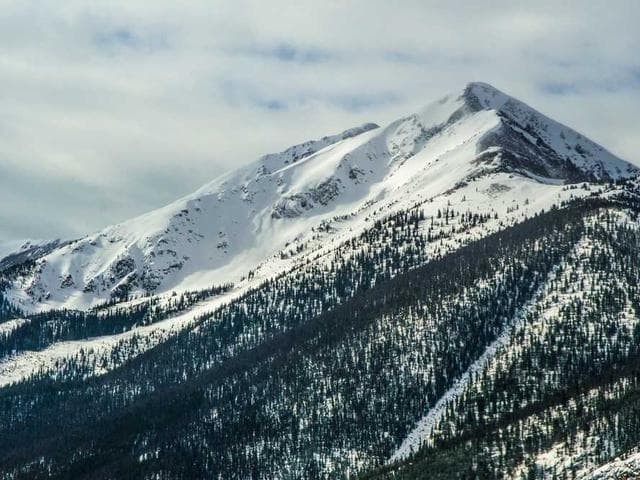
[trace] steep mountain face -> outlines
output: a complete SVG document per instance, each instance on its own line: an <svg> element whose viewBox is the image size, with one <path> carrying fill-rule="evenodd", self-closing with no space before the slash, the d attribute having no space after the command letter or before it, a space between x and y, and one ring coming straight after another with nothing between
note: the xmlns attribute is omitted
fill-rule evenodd
<svg viewBox="0 0 640 480"><path fill-rule="evenodd" d="M47 255L57 249L61 248L71 242L65 242L58 239L50 241L33 241L29 240L22 242L7 244L5 249L0 249L0 272L6 271L14 267L21 266L37 260Z"/></svg>
<svg viewBox="0 0 640 480"><path fill-rule="evenodd" d="M480 150L487 153L482 159L488 163L494 162L502 169L527 175L539 175L546 178L554 178L572 182L582 181L609 180L629 177L636 171L635 167L615 157L601 147L574 131L540 114L521 102L505 95L486 84L471 84L465 91L466 104L476 111L489 109L495 111L500 120L499 126L480 140Z"/></svg>
<svg viewBox="0 0 640 480"><path fill-rule="evenodd" d="M634 176L636 168L610 154L601 147L486 84L471 83L460 93L452 94L413 114L382 128L370 123L335 135L292 147L280 153L267 155L244 168L218 178L191 195L161 209L64 245L36 259L30 269L8 276L12 286L6 295L25 310L35 311L61 307L84 308L137 294L200 289L212 284L237 283L248 277L265 278L288 265L281 265L277 255L291 245L311 247L326 242L333 232L341 229L360 230L374 210L383 211L467 188L471 181L501 173L532 179L540 186L565 183L604 181ZM472 198L477 192L468 188L465 193ZM483 200L489 200L495 191L486 193ZM322 238L312 232L326 230ZM532 182L523 182L531 190Z"/></svg>
<svg viewBox="0 0 640 480"><path fill-rule="evenodd" d="M640 188L636 169L576 133L485 84L475 83L383 128L369 124L273 154L214 181L172 205L74 242L32 245L0 262L0 478L228 478L521 479L634 478L640 449L640 269ZM157 295L131 297L147 291Z"/></svg>
<svg viewBox="0 0 640 480"><path fill-rule="evenodd" d="M604 208L585 215L580 238L528 304L522 316L515 321L472 367L474 371L438 400L442 405L431 409L392 457L397 462L370 477L375 478L520 478L636 478L639 438L638 417L640 319L638 315L638 290L633 265L638 259L638 210Z"/></svg>

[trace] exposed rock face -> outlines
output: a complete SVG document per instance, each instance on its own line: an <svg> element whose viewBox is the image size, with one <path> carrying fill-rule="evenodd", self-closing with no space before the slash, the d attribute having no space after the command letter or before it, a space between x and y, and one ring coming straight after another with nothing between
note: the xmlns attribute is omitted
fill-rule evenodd
<svg viewBox="0 0 640 480"><path fill-rule="evenodd" d="M306 192L285 197L274 205L272 215L273 218L294 218L302 215L305 211L310 210L319 205L326 206L338 196L342 188L342 181L338 178L330 178L325 181L310 189Z"/></svg>
<svg viewBox="0 0 640 480"><path fill-rule="evenodd" d="M56 249L71 243L70 241L52 240L54 241L32 244L28 242L18 251L10 254L0 259L0 272L7 270L13 267L34 261L46 255Z"/></svg>

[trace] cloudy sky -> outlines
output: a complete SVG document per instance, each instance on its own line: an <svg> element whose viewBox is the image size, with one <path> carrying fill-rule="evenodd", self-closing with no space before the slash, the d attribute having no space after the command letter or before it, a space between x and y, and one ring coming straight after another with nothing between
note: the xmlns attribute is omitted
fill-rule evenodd
<svg viewBox="0 0 640 480"><path fill-rule="evenodd" d="M579 1L377 1L181 1L143 0L109 1L3 0L0 4L0 239L74 237L168 203L220 174L269 152L369 121L386 123L474 80L486 81L582 132L624 158L640 165L640 1Z"/></svg>

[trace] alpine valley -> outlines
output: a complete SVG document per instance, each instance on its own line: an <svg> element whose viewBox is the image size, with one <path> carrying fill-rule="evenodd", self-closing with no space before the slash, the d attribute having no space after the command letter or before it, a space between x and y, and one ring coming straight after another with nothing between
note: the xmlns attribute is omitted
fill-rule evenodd
<svg viewBox="0 0 640 480"><path fill-rule="evenodd" d="M383 127L370 123L267 155L162 208L79 239L34 241L0 247L0 478L291 479L640 479L640 170L581 135L489 85L472 84Z"/></svg>

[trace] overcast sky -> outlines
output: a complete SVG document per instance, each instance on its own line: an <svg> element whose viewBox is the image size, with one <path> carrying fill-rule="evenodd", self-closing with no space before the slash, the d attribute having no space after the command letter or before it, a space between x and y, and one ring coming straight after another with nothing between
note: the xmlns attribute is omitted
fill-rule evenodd
<svg viewBox="0 0 640 480"><path fill-rule="evenodd" d="M640 1L464 1L448 2L368 0L358 1L146 1L4 0L0 2L0 239L75 237L170 202L228 170L256 159L259 155L369 121L384 124L474 80L488 82L592 138L625 159L640 165Z"/></svg>

